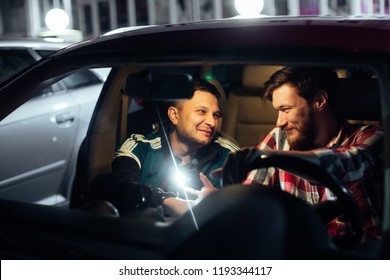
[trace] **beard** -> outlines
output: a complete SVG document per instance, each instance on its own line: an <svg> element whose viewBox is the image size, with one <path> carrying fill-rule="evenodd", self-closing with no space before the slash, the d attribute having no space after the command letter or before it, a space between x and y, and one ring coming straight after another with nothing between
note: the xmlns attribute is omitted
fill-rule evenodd
<svg viewBox="0 0 390 280"><path fill-rule="evenodd" d="M212 134L210 138L203 138L199 137L196 135L196 131L193 132L185 129L185 128L178 125L177 128L177 136L179 140L183 143L185 143L190 146L197 147L202 147L208 145L211 141L215 135L215 133Z"/></svg>
<svg viewBox="0 0 390 280"><path fill-rule="evenodd" d="M315 116L314 114L311 110L305 122L300 125L295 127L295 129L298 133L298 136L293 139L291 139L288 135L287 137L287 141L289 144L291 149L297 151L306 151L315 148L314 141L316 137L317 131L317 129L315 123Z"/></svg>

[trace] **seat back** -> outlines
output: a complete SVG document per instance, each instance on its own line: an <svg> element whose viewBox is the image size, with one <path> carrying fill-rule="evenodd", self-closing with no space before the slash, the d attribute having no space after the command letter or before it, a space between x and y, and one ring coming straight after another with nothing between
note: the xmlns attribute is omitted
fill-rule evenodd
<svg viewBox="0 0 390 280"><path fill-rule="evenodd" d="M376 78L360 77L355 78L339 78L339 99L337 103L341 106L339 109L342 113L342 116L350 122L354 123L371 124L381 124L380 90L378 81Z"/></svg>
<svg viewBox="0 0 390 280"><path fill-rule="evenodd" d="M246 65L243 70L242 83L242 87L233 89L228 96L227 101L227 111L225 114L221 130L232 136L237 140L241 147L248 146L256 146L267 134L275 125L277 117L277 112L272 106L271 102L261 97L264 87L264 82L276 71L283 67L280 66Z"/></svg>

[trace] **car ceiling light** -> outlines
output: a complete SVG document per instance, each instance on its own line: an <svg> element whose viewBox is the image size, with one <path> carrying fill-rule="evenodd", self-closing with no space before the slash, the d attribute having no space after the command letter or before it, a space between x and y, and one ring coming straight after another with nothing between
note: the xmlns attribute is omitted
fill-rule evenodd
<svg viewBox="0 0 390 280"><path fill-rule="evenodd" d="M234 5L237 11L241 16L246 17L251 17L259 15L263 9L264 5L264 1L262 0L234 0Z"/></svg>
<svg viewBox="0 0 390 280"><path fill-rule="evenodd" d="M68 15L67 12L61 9L56 8L48 11L45 17L45 22L48 28L53 31L57 31L64 30L68 27L70 20Z"/></svg>

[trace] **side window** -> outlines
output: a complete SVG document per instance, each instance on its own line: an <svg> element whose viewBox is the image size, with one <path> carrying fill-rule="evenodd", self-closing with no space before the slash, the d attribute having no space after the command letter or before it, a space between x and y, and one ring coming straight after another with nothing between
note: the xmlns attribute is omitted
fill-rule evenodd
<svg viewBox="0 0 390 280"><path fill-rule="evenodd" d="M65 88L62 86L60 82L58 82L46 88L42 91L40 96L32 99L32 100L42 98L46 98L51 97L55 95L57 95L61 93L64 93Z"/></svg>
<svg viewBox="0 0 390 280"><path fill-rule="evenodd" d="M101 84L102 82L97 76L93 74L88 70L83 70L75 73L63 79L62 81L66 86L67 89L74 89L97 84Z"/></svg>
<svg viewBox="0 0 390 280"><path fill-rule="evenodd" d="M4 199L49 205L64 206L68 205L73 184L73 180L68 180L76 175L77 157L80 146L87 132L92 115L106 77L110 70L101 68L99 74L93 68L75 72L69 76L49 86L38 95L25 103L0 122L0 162L5 163L0 170L0 198ZM22 144L27 134L28 136L28 144ZM35 89L25 88L26 92Z"/></svg>
<svg viewBox="0 0 390 280"><path fill-rule="evenodd" d="M102 85L105 77L98 75L100 74L95 74L90 70L81 70L68 76L67 77L52 85L43 90L41 96L35 98L46 98L61 94L68 92L65 90L73 90L95 85ZM108 76L108 68L104 68L105 72L101 72L102 76L106 71Z"/></svg>
<svg viewBox="0 0 390 280"><path fill-rule="evenodd" d="M21 50L4 50L0 49L0 83L4 81L21 70L25 68L36 61L26 50L19 49Z"/></svg>

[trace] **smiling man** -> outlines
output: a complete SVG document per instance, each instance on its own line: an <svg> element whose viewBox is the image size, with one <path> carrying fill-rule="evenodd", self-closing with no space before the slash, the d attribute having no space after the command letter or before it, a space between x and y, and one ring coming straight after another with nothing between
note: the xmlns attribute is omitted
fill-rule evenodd
<svg viewBox="0 0 390 280"><path fill-rule="evenodd" d="M255 157L265 153L272 153L272 150L285 151L306 155L311 160L336 177L351 191L357 201L364 226L363 230L366 236L377 238L380 234L380 222L376 210L373 206L368 195L372 186L368 181L383 169L382 155L383 149L383 128L371 125L350 124L341 117L340 109L347 104L337 104L338 86L338 78L336 72L330 68L285 67L273 74L265 84L264 96L272 101L273 106L278 112L276 126L255 149L249 150ZM334 195L324 186L320 186L300 177L280 169L269 168L251 171L244 182L246 184L254 184L258 183L277 187L312 204L335 199ZM326 225L330 234L341 235L349 231L349 223L342 216ZM230 155L224 166L224 172L232 172L245 162L240 161L248 150L242 151ZM353 99L350 104L346 106L353 106ZM247 175L241 173L239 177Z"/></svg>
<svg viewBox="0 0 390 280"><path fill-rule="evenodd" d="M173 210L177 207L186 209L188 204L179 199L195 199L208 193L220 187L220 181L210 176L211 172L222 165L228 153L238 149L236 145L219 135L217 131L222 114L219 104L220 95L217 89L210 83L204 80L200 80L194 83L194 96L188 100L174 102L168 106L167 113L169 120L169 126L166 134L162 131L156 134L141 135L133 134L127 139L119 150L112 164L112 172L114 183L113 193L115 198L115 203L121 213L142 206L158 206L164 204L170 214L181 213L182 210ZM179 172L182 176L182 182L175 181Z"/></svg>
<svg viewBox="0 0 390 280"><path fill-rule="evenodd" d="M278 116L276 124L276 129L283 133L291 150L302 151L324 147L337 133L341 126L341 119L338 111L333 103L337 93L337 82L338 78L334 70L330 69L326 69L284 68L283 71L276 72L266 84L265 97L271 100L274 108L278 111Z"/></svg>

